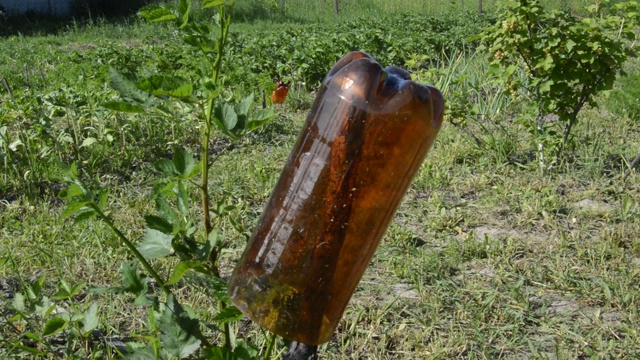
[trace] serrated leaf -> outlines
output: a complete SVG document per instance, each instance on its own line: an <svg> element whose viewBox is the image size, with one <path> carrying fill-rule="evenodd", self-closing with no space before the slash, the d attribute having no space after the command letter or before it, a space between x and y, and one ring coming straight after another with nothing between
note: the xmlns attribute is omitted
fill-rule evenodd
<svg viewBox="0 0 640 360"><path fill-rule="evenodd" d="M224 0L203 0L201 5L202 9L219 6L224 4Z"/></svg>
<svg viewBox="0 0 640 360"><path fill-rule="evenodd" d="M145 113L145 108L141 106L136 105L118 101L111 101L102 104L102 106L110 110L130 113Z"/></svg>
<svg viewBox="0 0 640 360"><path fill-rule="evenodd" d="M81 201L83 202L72 202L68 204L66 208L63 212L60 217L60 220L63 220L78 213L81 209L86 208L87 202Z"/></svg>
<svg viewBox="0 0 640 360"><path fill-rule="evenodd" d="M124 262L121 267L122 281L123 285L122 290L138 295L142 294L146 294L147 288L148 290L147 278L142 276L139 272L136 266L128 262Z"/></svg>
<svg viewBox="0 0 640 360"><path fill-rule="evenodd" d="M65 198L70 199L74 197L82 195L85 193L85 189L77 183L73 183L66 189L61 193L61 196Z"/></svg>
<svg viewBox="0 0 640 360"><path fill-rule="evenodd" d="M191 173L196 165L196 163L192 154L186 151L182 148L177 148L173 155L173 164L178 173L184 178L188 178Z"/></svg>
<svg viewBox="0 0 640 360"><path fill-rule="evenodd" d="M161 217L153 215L147 215L144 217L148 228L152 229L157 230L165 234L173 234L173 225L167 220Z"/></svg>
<svg viewBox="0 0 640 360"><path fill-rule="evenodd" d="M226 131L230 131L234 129L238 121L238 118L233 107L225 103L221 103L216 106L214 115L216 119L218 119L223 126L221 130Z"/></svg>
<svg viewBox="0 0 640 360"><path fill-rule="evenodd" d="M156 170L162 174L167 177L169 177L173 176L177 174L177 171L174 165L173 161L166 159L161 159L154 162L153 165Z"/></svg>
<svg viewBox="0 0 640 360"><path fill-rule="evenodd" d="M226 323L239 320L243 318L243 313L239 309L234 306L228 306L219 312L214 316L213 320L220 323Z"/></svg>
<svg viewBox="0 0 640 360"><path fill-rule="evenodd" d="M144 237L136 249L148 260L160 258L168 255L173 252L172 243L173 236L154 229L147 228Z"/></svg>
<svg viewBox="0 0 640 360"><path fill-rule="evenodd" d="M187 272L192 269L203 266L203 261L183 261L178 263L174 269L173 273L171 277L167 283L167 285L171 285L175 284L182 279Z"/></svg>
<svg viewBox="0 0 640 360"><path fill-rule="evenodd" d="M67 324L67 321L66 321L60 317L56 316L48 320L45 325L42 336L47 336L55 333L62 330Z"/></svg>
<svg viewBox="0 0 640 360"><path fill-rule="evenodd" d="M155 205L156 211L161 214L164 219L168 221L175 226L181 222L179 216L168 201L164 196L157 196L155 199Z"/></svg>
<svg viewBox="0 0 640 360"><path fill-rule="evenodd" d="M111 66L109 69L110 77L110 86L114 89L119 92L122 97L128 98L141 103L145 103L149 100L150 96L146 93L138 88L133 81L130 80Z"/></svg>
<svg viewBox="0 0 640 360"><path fill-rule="evenodd" d="M83 334L87 334L96 329L99 323L98 311L98 307L96 303L92 303L89 307L84 313Z"/></svg>
<svg viewBox="0 0 640 360"><path fill-rule="evenodd" d="M170 9L165 6L161 6L153 4L142 9L138 14L145 19L150 22L158 22L175 20L177 17Z"/></svg>
<svg viewBox="0 0 640 360"><path fill-rule="evenodd" d="M234 353L229 350L225 348L219 347L213 347L204 349L204 355L206 360L235 360Z"/></svg>
<svg viewBox="0 0 640 360"><path fill-rule="evenodd" d="M229 297L227 293L227 289L228 287L226 282L219 278L212 276L209 279L211 288L215 297L219 300L223 302L230 303Z"/></svg>
<svg viewBox="0 0 640 360"><path fill-rule="evenodd" d="M89 208L84 208L77 212L73 222L75 226L76 225L82 222L90 219L96 216L98 214L93 209Z"/></svg>
<svg viewBox="0 0 640 360"><path fill-rule="evenodd" d="M275 112L270 107L266 109L261 109L255 112L249 121L248 126L248 130L251 131L255 130L263 126L270 121L275 117Z"/></svg>
<svg viewBox="0 0 640 360"><path fill-rule="evenodd" d="M161 340L163 347L170 355L185 358L197 351L200 347L202 337L198 320L190 318L184 310L173 298L173 296L168 296L166 306L159 320L159 326L161 330Z"/></svg>

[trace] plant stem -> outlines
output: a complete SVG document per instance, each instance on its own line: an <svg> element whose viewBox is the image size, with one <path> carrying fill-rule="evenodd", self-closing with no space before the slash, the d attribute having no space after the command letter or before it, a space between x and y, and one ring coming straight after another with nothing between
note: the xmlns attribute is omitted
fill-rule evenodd
<svg viewBox="0 0 640 360"><path fill-rule="evenodd" d="M138 259L145 269L162 289L166 295L172 295L172 293L167 286L165 282L144 257L136 248L133 244L113 223L100 209L95 203L90 203L89 205L98 215L111 229L121 240L125 245L134 255Z"/></svg>
<svg viewBox="0 0 640 360"><path fill-rule="evenodd" d="M276 335L272 333L271 334L264 357L265 360L266 360L270 359L271 355L276 339Z"/></svg>
<svg viewBox="0 0 640 360"><path fill-rule="evenodd" d="M208 182L209 160L209 146L211 130L209 123L205 124L205 133L203 137L203 141L202 148L203 146L202 159L203 166L200 186L201 194L201 198L203 213L203 220L205 227L204 240L206 241L212 230L212 227L210 217L210 208L209 201Z"/></svg>

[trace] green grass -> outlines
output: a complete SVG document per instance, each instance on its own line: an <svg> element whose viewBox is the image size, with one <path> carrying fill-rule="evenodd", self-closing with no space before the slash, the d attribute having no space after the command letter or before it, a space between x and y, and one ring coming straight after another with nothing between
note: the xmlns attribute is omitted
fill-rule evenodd
<svg viewBox="0 0 640 360"><path fill-rule="evenodd" d="M541 176L531 151L531 139L513 119L523 107L506 102L500 112L487 110L485 122L470 122L470 128L494 146L480 150L466 134L446 123L359 286L332 341L320 348L322 359L498 359L533 359L634 358L640 357L640 289L637 284L640 273L640 176L636 171L623 181L628 161L640 151L640 135L636 120L609 112L607 97L598 99L602 107L582 112L569 159L553 171ZM149 196L153 183L152 159L169 156L176 141L196 152L195 127L188 108L175 110L179 116L173 123L156 117L115 115L100 108L98 102L113 97L106 73L108 63L150 69L186 55L171 44L172 35L163 29L134 21L127 25L100 24L86 28L71 28L56 36L0 38L1 55L0 76L9 79L15 93L12 99L0 83L0 124L10 136L33 134L32 149L18 147L24 154L0 148L10 161L26 161L31 168L0 164L3 185L0 197L0 280L13 284L0 297L2 301L38 277L45 277L45 292L50 298L61 279L93 288L118 284L120 263L129 257L107 226L97 221L78 226L58 220L64 205L55 195L61 184L47 177L56 171L56 158L68 162L76 156L68 144L47 152L35 145L45 136L73 135L76 126L81 140L93 136L99 141L80 150L79 157L95 180L110 190L109 207L114 221L133 239L141 237L144 226L142 215L153 211ZM313 95L303 88L293 91L274 122L220 155L211 171L210 188L215 199L238 205L231 215L252 230L301 127ZM90 294L83 290L83 295L55 303L65 308L81 308L91 300L99 302L100 329L105 335L135 340L137 331L145 326L146 317L125 296ZM194 291L199 279L190 277L175 291L197 311L211 316L214 301ZM222 224L223 235L237 240L223 256L222 272L229 274L243 249L245 234L238 235L230 224ZM466 53L462 64L469 81L482 86L483 62ZM7 314L0 309L0 357L10 356L1 349L14 334L6 321ZM255 325L238 327L238 334L261 345L265 340ZM44 79L33 69L30 76L23 73L23 63L43 68ZM212 148L222 149L227 144L218 138ZM443 74L452 71L451 62L442 64ZM67 106L56 105L55 98L66 98ZM429 81L444 81L435 72ZM372 1L368 3L380 7L388 3ZM89 108L81 101L96 102ZM151 51L163 48L162 56ZM80 92L86 99L73 98ZM67 114L53 114L63 108ZM490 133L479 131L482 124ZM29 183L30 177L43 178Z"/></svg>

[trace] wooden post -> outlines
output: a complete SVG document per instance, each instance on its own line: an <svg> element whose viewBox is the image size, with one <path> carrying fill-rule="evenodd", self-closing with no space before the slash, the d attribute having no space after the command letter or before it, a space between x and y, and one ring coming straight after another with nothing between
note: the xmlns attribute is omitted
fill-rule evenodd
<svg viewBox="0 0 640 360"><path fill-rule="evenodd" d="M333 3L334 3L334 7L335 15L338 16L339 14L339 0L334 0Z"/></svg>
<svg viewBox="0 0 640 360"><path fill-rule="evenodd" d="M478 0L478 12L481 16L483 12L482 5L482 0Z"/></svg>

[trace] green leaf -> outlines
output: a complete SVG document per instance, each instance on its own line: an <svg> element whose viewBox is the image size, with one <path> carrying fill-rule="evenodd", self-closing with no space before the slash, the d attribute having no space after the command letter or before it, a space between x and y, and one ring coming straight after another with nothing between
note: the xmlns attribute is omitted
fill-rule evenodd
<svg viewBox="0 0 640 360"><path fill-rule="evenodd" d="M198 249L197 254L198 258L203 261L207 261L209 258L213 249L215 249L218 244L218 236L219 234L218 229L215 229L209 233L207 241L202 248Z"/></svg>
<svg viewBox="0 0 640 360"><path fill-rule="evenodd" d="M180 0L178 6L178 11L180 15L181 23L179 26L181 28L183 27L188 23L190 10L191 10L191 0Z"/></svg>
<svg viewBox="0 0 640 360"><path fill-rule="evenodd" d="M251 118L248 125L248 130L251 131L255 130L263 126L274 118L276 114L272 108L265 109L261 109L255 112Z"/></svg>
<svg viewBox="0 0 640 360"><path fill-rule="evenodd" d="M128 352L124 358L128 360L147 360L152 359L163 360L167 358L160 353L160 357L156 356L156 352L153 345L148 345L143 347L137 347ZM128 345L132 343L127 343Z"/></svg>
<svg viewBox="0 0 640 360"><path fill-rule="evenodd" d="M160 258L168 255L173 252L172 243L173 236L151 228L147 228L144 236L137 248L140 253L148 260Z"/></svg>
<svg viewBox="0 0 640 360"><path fill-rule="evenodd" d="M101 105L104 107L111 110L116 111L131 113L144 113L145 111L144 107L123 102L119 101L110 101Z"/></svg>
<svg viewBox="0 0 640 360"><path fill-rule="evenodd" d="M236 360L235 354L229 350L225 348L219 347L213 347L204 349L204 355L206 360Z"/></svg>
<svg viewBox="0 0 640 360"><path fill-rule="evenodd" d="M110 75L110 84L112 88L119 92L121 96L141 103L145 103L149 100L150 96L146 93L138 88L134 82L130 80L111 66L109 69Z"/></svg>
<svg viewBox="0 0 640 360"><path fill-rule="evenodd" d="M53 317L46 322L43 332L42 336L47 336L63 330L66 325L67 325L67 321L66 321L60 317L56 316L57 317Z"/></svg>
<svg viewBox="0 0 640 360"><path fill-rule="evenodd" d="M18 345L14 347L14 349L23 351L38 356L42 356L46 358L46 357L51 354L42 351L30 346L20 345Z"/></svg>
<svg viewBox="0 0 640 360"><path fill-rule="evenodd" d="M93 137L89 137L85 139L84 139L80 147L88 147L97 142L97 139Z"/></svg>
<svg viewBox="0 0 640 360"><path fill-rule="evenodd" d="M20 293L15 293L12 303L13 308L15 311L22 312L26 310L24 299L24 295Z"/></svg>
<svg viewBox="0 0 640 360"><path fill-rule="evenodd" d="M177 17L170 9L165 6L161 6L154 4L147 6L141 10L138 14L145 19L150 22L156 22L169 21L177 19Z"/></svg>
<svg viewBox="0 0 640 360"><path fill-rule="evenodd" d="M177 182L177 202L178 208L182 215L186 217L189 215L189 194L186 187L182 181Z"/></svg>
<svg viewBox="0 0 640 360"><path fill-rule="evenodd" d="M82 222L90 219L96 216L97 212L90 208L84 208L82 209L76 213L76 216L73 223L76 225Z"/></svg>
<svg viewBox="0 0 640 360"><path fill-rule="evenodd" d="M219 6L224 4L224 0L203 0L202 3L201 7L202 9Z"/></svg>
<svg viewBox="0 0 640 360"><path fill-rule="evenodd" d="M40 277L37 281L33 282L27 289L27 294L30 300L35 300L40 297L45 279L45 277Z"/></svg>
<svg viewBox="0 0 640 360"><path fill-rule="evenodd" d="M182 279L187 272L192 269L199 267L203 267L204 262L200 261L183 261L178 263L174 269L173 273L171 277L167 283L167 285L171 285L175 284Z"/></svg>
<svg viewBox="0 0 640 360"><path fill-rule="evenodd" d="M72 202L68 204L66 208L63 212L60 217L60 220L63 220L78 213L81 209L85 209L88 203L90 202L83 201L80 201L76 202Z"/></svg>
<svg viewBox="0 0 640 360"><path fill-rule="evenodd" d="M178 172L175 167L173 162L171 160L165 159L161 159L156 161L153 163L155 169L163 175L167 177L171 177L177 175Z"/></svg>
<svg viewBox="0 0 640 360"><path fill-rule="evenodd" d="M235 106L236 113L239 115L247 115L251 109L252 106L254 101L254 95L252 92L250 95L245 98Z"/></svg>
<svg viewBox="0 0 640 360"><path fill-rule="evenodd" d="M156 96L167 96L185 100L190 98L193 92L193 86L192 81L180 77L161 75L157 74L149 77L136 84L139 89Z"/></svg>
<svg viewBox="0 0 640 360"><path fill-rule="evenodd" d="M211 287L213 291L214 296L219 300L228 303L231 302L227 293L227 283L221 279L213 276L212 275L209 279Z"/></svg>
<svg viewBox="0 0 640 360"><path fill-rule="evenodd" d="M73 183L65 190L61 194L62 197L69 199L73 198L77 196L84 195L86 191L81 185L77 183Z"/></svg>
<svg viewBox="0 0 640 360"><path fill-rule="evenodd" d="M146 294L147 288L148 290L147 278L142 276L139 272L137 268L133 263L127 262L123 262L121 269L123 287L122 290L132 293L139 296L140 295Z"/></svg>
<svg viewBox="0 0 640 360"><path fill-rule="evenodd" d="M84 313L83 334L87 334L96 329L99 324L98 307L96 303L92 303L89 307Z"/></svg>
<svg viewBox="0 0 640 360"><path fill-rule="evenodd" d="M549 80L547 81L542 83L539 87L539 91L542 93L549 92L551 88L551 87L554 83L554 81L553 80Z"/></svg>
<svg viewBox="0 0 640 360"><path fill-rule="evenodd" d="M228 306L220 311L214 316L213 320L220 323L226 323L236 321L242 319L243 313L239 309L234 306Z"/></svg>
<svg viewBox="0 0 640 360"><path fill-rule="evenodd" d="M225 126L220 130L227 131L231 131L236 125L238 121L238 118L233 107L228 104L224 103L220 103L216 106L214 115L216 119L217 119Z"/></svg>
<svg viewBox="0 0 640 360"><path fill-rule="evenodd" d="M170 355L182 358L188 357L200 348L202 336L198 320L190 318L186 312L173 298L173 296L168 296L166 306L159 320L159 326L162 332L161 337L162 346Z"/></svg>
<svg viewBox="0 0 640 360"><path fill-rule="evenodd" d="M58 291L51 298L55 300L60 300L69 299L80 293L84 287L84 283L79 283L72 286L65 280L61 280L61 284L58 288Z"/></svg>
<svg viewBox="0 0 640 360"><path fill-rule="evenodd" d="M238 341L235 345L234 354L238 360L251 360L259 358L259 350L256 348L244 342Z"/></svg>
<svg viewBox="0 0 640 360"><path fill-rule="evenodd" d="M192 154L186 151L182 148L177 148L173 155L173 164L179 175L183 178L188 178L196 166L196 163Z"/></svg>
<svg viewBox="0 0 640 360"><path fill-rule="evenodd" d="M165 234L173 234L173 225L167 220L161 217L153 215L147 215L144 217L148 228L156 230L161 232Z"/></svg>

